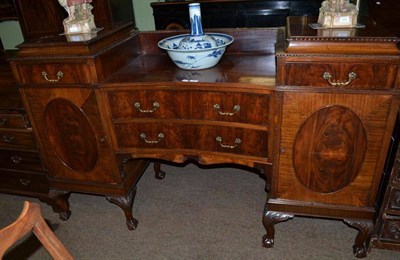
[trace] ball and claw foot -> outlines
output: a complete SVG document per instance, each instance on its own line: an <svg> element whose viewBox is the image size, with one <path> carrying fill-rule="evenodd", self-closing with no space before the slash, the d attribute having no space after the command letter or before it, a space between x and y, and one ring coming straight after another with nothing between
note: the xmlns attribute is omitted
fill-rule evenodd
<svg viewBox="0 0 400 260"><path fill-rule="evenodd" d="M374 226L372 221L364 220L360 220L344 219L344 223L345 223L350 226L359 230L359 231L356 237L355 242L353 246L353 253L355 257L359 258L363 258L367 256L368 252L367 247L368 249L369 238L370 240L371 236Z"/></svg>
<svg viewBox="0 0 400 260"><path fill-rule="evenodd" d="M132 213L132 209L136 193L136 185L125 195L127 196L106 196L106 199L110 202L115 204L120 207L123 211L125 215L127 228L130 230L135 230L138 224L138 221L133 217Z"/></svg>
<svg viewBox="0 0 400 260"><path fill-rule="evenodd" d="M155 163L154 161L154 166L155 178L156 178L160 180L164 179L166 174L164 170L163 172L161 169L161 162L156 161Z"/></svg>
<svg viewBox="0 0 400 260"><path fill-rule="evenodd" d="M66 211L68 212L62 212L58 213L60 214L60 219L64 221L68 220L69 219L71 215L71 211Z"/></svg>
<svg viewBox="0 0 400 260"><path fill-rule="evenodd" d="M274 240L273 238L269 238L268 235L264 235L262 239L262 243L263 247L268 248L272 248L274 244Z"/></svg>
<svg viewBox="0 0 400 260"><path fill-rule="evenodd" d="M138 220L134 218L130 220L127 220L126 222L127 228L130 230L135 230L137 228L138 224Z"/></svg>
<svg viewBox="0 0 400 260"><path fill-rule="evenodd" d="M364 258L368 256L367 251L365 247L364 246L360 247L355 245L353 245L353 253L355 257L360 258Z"/></svg>
<svg viewBox="0 0 400 260"><path fill-rule="evenodd" d="M160 170L160 171L155 173L155 178L160 179L161 180L165 178L166 173L164 171Z"/></svg>

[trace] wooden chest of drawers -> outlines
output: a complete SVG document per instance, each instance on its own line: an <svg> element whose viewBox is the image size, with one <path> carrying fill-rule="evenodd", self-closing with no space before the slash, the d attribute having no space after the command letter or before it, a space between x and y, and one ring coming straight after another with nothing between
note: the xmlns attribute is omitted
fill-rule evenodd
<svg viewBox="0 0 400 260"><path fill-rule="evenodd" d="M388 178L382 179L382 191L380 203L377 203L380 208L376 221L375 229L370 243L371 247L398 250L400 250L400 157L399 136L398 132L394 132L392 140L393 140L392 146L393 158L388 158L387 162ZM396 130L398 131L398 124ZM394 154L397 150L397 154Z"/></svg>
<svg viewBox="0 0 400 260"><path fill-rule="evenodd" d="M46 169L43 163L30 123L28 119L9 64L1 56L0 67L0 130L0 192L37 197L55 206L48 196L49 186L46 176Z"/></svg>

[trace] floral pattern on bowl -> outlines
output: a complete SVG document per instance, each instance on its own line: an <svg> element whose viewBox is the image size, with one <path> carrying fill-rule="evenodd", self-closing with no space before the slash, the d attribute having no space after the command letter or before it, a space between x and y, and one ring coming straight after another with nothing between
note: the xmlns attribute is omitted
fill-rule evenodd
<svg viewBox="0 0 400 260"><path fill-rule="evenodd" d="M188 70L206 69L215 66L219 61L224 53L227 46L231 44L234 40L232 36L226 34L218 33L209 33L205 35L215 38L215 47L204 48L196 49L184 49L180 48L180 42L185 38L191 35L187 34L173 36L162 40L158 43L159 48L166 50L169 56L176 65L180 68Z"/></svg>

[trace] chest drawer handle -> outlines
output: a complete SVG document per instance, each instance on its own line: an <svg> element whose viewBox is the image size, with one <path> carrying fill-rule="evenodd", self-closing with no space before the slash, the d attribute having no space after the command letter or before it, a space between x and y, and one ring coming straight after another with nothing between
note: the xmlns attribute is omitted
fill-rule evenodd
<svg viewBox="0 0 400 260"><path fill-rule="evenodd" d="M147 110L145 110L141 109L141 104L139 102L135 102L134 105L136 109L142 113L152 113L156 111L160 106L161 105L157 102L154 102L153 105L153 109Z"/></svg>
<svg viewBox="0 0 400 260"><path fill-rule="evenodd" d="M58 82L63 76L63 72L62 71L58 71L56 75L57 77L57 79L50 79L47 77L48 75L45 71L41 71L43 72L41 73L45 80L52 83Z"/></svg>
<svg viewBox="0 0 400 260"><path fill-rule="evenodd" d="M355 78L356 80L357 74L354 72L350 72L348 75L348 80L346 82L340 81L333 81L332 78L331 74L328 72L324 72L323 74L323 78L328 81L329 84L333 86L341 87L349 85Z"/></svg>
<svg viewBox="0 0 400 260"><path fill-rule="evenodd" d="M28 186L31 181L30 180L21 178L20 180L19 178L19 181L22 185L27 186Z"/></svg>
<svg viewBox="0 0 400 260"><path fill-rule="evenodd" d="M148 140L145 133L141 133L140 136L140 138L144 140L146 143L151 144L156 144L158 143L165 137L163 133L159 133L157 137L158 137L158 140Z"/></svg>
<svg viewBox="0 0 400 260"><path fill-rule="evenodd" d="M14 136L10 135L4 135L3 134L2 139L5 143L12 143L14 140L15 139Z"/></svg>
<svg viewBox="0 0 400 260"><path fill-rule="evenodd" d="M392 223L388 225L388 229L390 237L395 238L393 239L399 240L400 238L400 224L395 222L393 223Z"/></svg>
<svg viewBox="0 0 400 260"><path fill-rule="evenodd" d="M233 149L237 147L241 143L241 139L240 138L236 138L235 141L235 145L231 145L223 144L222 141L222 137L218 136L217 135L216 140L220 145L222 148Z"/></svg>
<svg viewBox="0 0 400 260"><path fill-rule="evenodd" d="M8 121L8 119L6 118L1 118L0 121L0 126L4 126L7 125Z"/></svg>
<svg viewBox="0 0 400 260"><path fill-rule="evenodd" d="M233 108L233 112L223 112L222 113L221 108L219 104L214 104L214 106L213 106L215 110L217 110L220 115L225 116L232 116L236 113L240 111L240 107L239 105L235 105Z"/></svg>
<svg viewBox="0 0 400 260"><path fill-rule="evenodd" d="M10 158L13 163L18 164L22 161L23 158L19 156L11 156Z"/></svg>

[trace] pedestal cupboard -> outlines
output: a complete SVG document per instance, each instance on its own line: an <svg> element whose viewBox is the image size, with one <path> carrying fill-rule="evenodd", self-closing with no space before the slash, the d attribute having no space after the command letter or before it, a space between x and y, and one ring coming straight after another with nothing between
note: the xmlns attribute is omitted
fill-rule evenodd
<svg viewBox="0 0 400 260"><path fill-rule="evenodd" d="M115 154L112 148L111 138L106 120L103 115L104 106L97 84L112 73L129 58L131 51L127 50L129 40L132 36L132 28L129 23L111 32L105 32L99 40L91 42L64 44L60 46L55 46L50 43L33 44L25 43L21 46L18 58L13 63L16 77L23 87L21 93L26 104L29 109L28 113L32 121L33 128L37 137L41 140L40 146L49 169L48 176L50 184L49 196L55 200L57 204L62 210L61 219L69 219L70 213L68 199L70 192L80 192L105 195L107 199L121 207L126 215L126 222L129 229L136 229L137 222L132 215L133 200L136 192L136 183L149 163L145 160L130 160L130 155L120 154ZM120 52L126 50L126 58L111 59ZM58 39L66 39L63 35Z"/></svg>
<svg viewBox="0 0 400 260"><path fill-rule="evenodd" d="M382 31L366 21L366 29L337 29L315 30L307 25L312 21L307 18L290 18L287 24L287 45L277 52L277 88L281 93L282 111L278 163L275 170L263 222L268 231L264 241L266 246L272 246L274 237L273 225L296 215L307 215L343 219L345 223L360 230L354 246L354 255L361 257L366 255L367 243L374 226L375 211L374 207L393 128L397 117L399 102L398 90L399 86L399 61L398 38L383 37Z"/></svg>
<svg viewBox="0 0 400 260"><path fill-rule="evenodd" d="M263 238L263 245L270 248L274 242L274 224L298 215L343 219L346 223L360 230L354 245L354 253L358 258L366 255L368 241L372 233L375 214L374 204L380 183L382 171L399 105L399 51L396 45L400 39L388 36L369 23L365 29L336 30L314 30L309 27L307 18L290 18L285 36L284 29L217 29L236 38L216 67L198 71L187 71L177 68L165 53L157 47L157 41L180 32L137 32L129 25L102 31L93 39L82 42L69 42L62 37L27 42L20 46L19 56L12 60L12 66L37 137L49 169L50 193L64 209L66 219L69 213L68 194L75 191L106 195L109 200L118 204L125 212L129 229L135 228L137 223L131 212L137 182L149 159L181 163L192 160L202 164L237 164L256 170L265 178L268 195L263 221L267 233ZM156 163L156 177L163 178L164 174Z"/></svg>

